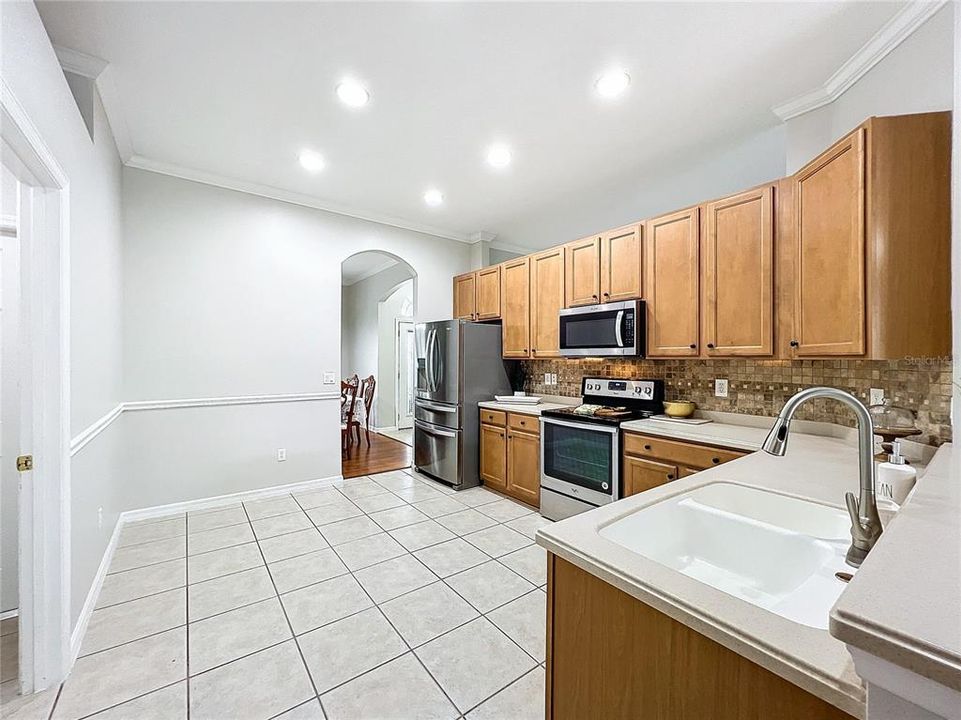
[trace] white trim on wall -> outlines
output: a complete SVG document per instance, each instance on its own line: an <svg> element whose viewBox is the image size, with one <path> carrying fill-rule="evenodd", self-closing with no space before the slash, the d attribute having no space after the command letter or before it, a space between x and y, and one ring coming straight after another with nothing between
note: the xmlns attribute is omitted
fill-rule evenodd
<svg viewBox="0 0 961 720"><path fill-rule="evenodd" d="M300 402L307 402L338 399L340 395L336 390L320 392L197 398L189 398L162 400L132 401L120 403L73 438L70 445L70 453L71 457L77 453L111 425L124 412L189 408Z"/></svg>
<svg viewBox="0 0 961 720"><path fill-rule="evenodd" d="M948 0L936 0L932 2L914 0L907 4L820 86L773 107L771 111L784 122L835 101L937 12Z"/></svg>

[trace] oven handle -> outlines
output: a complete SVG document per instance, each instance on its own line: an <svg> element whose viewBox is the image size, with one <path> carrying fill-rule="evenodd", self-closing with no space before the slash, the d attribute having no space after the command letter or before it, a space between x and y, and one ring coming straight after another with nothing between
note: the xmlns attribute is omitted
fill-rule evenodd
<svg viewBox="0 0 961 720"><path fill-rule="evenodd" d="M615 337L618 347L624 347L622 332L622 328L625 311L620 309L617 313L615 323Z"/></svg>
<svg viewBox="0 0 961 720"><path fill-rule="evenodd" d="M562 420L557 418L541 416L541 424L551 424L579 429L586 429L601 432L617 436L619 430L618 426L608 426L587 422L581 422Z"/></svg>

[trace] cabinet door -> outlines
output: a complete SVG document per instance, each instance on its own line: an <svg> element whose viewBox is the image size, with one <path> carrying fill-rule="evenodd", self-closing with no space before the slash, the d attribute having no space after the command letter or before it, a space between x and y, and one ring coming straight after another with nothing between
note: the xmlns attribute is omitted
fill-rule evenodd
<svg viewBox="0 0 961 720"><path fill-rule="evenodd" d="M530 257L525 257L505 262L502 267L502 350L504 358L529 358L531 328Z"/></svg>
<svg viewBox="0 0 961 720"><path fill-rule="evenodd" d="M540 440L539 435L518 432L513 430L508 432L507 465L507 492L518 499L539 508L540 474L539 462L540 456Z"/></svg>
<svg viewBox="0 0 961 720"><path fill-rule="evenodd" d="M647 460L624 456L623 479L623 496L625 497L643 492L650 489L674 480L678 477L678 468L673 465Z"/></svg>
<svg viewBox="0 0 961 720"><path fill-rule="evenodd" d="M773 355L773 187L767 186L706 205L706 231L703 243L703 308L704 346L708 356Z"/></svg>
<svg viewBox="0 0 961 720"><path fill-rule="evenodd" d="M531 354L533 358L559 357L559 310L565 306L565 247L557 247L531 257Z"/></svg>
<svg viewBox="0 0 961 720"><path fill-rule="evenodd" d="M476 302L475 312L477 320L496 319L501 317L501 266L497 265L477 271L475 280Z"/></svg>
<svg viewBox="0 0 961 720"><path fill-rule="evenodd" d="M648 357L697 356L699 331L698 243L699 239L699 211L697 207L648 220L644 232L644 254L647 316Z"/></svg>
<svg viewBox="0 0 961 720"><path fill-rule="evenodd" d="M796 254L794 332L791 344L797 356L854 355L863 354L865 346L865 129L860 128L804 167L794 177L794 197Z"/></svg>
<svg viewBox="0 0 961 720"><path fill-rule="evenodd" d="M610 231L602 237L600 258L601 266L601 302L611 302L633 299L642 297L641 248L641 229L639 225L633 225Z"/></svg>
<svg viewBox="0 0 961 720"><path fill-rule="evenodd" d="M470 320L475 319L475 303L476 273L472 272L457 276L453 278L454 314L454 319L466 319Z"/></svg>
<svg viewBox="0 0 961 720"><path fill-rule="evenodd" d="M505 428L486 424L480 424L480 435L479 473L485 484L495 489L502 491L507 490L507 445Z"/></svg>
<svg viewBox="0 0 961 720"><path fill-rule="evenodd" d="M566 245L566 295L567 307L596 304L600 301L600 250L601 240L600 236L593 236Z"/></svg>

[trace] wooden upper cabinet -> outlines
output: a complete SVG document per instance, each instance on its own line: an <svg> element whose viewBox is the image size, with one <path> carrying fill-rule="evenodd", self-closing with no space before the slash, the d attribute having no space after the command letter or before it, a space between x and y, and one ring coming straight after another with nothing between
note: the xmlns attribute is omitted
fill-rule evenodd
<svg viewBox="0 0 961 720"><path fill-rule="evenodd" d="M841 355L859 355L865 352L865 128L859 128L800 170L794 177L795 250L794 335L790 344L797 356Z"/></svg>
<svg viewBox="0 0 961 720"><path fill-rule="evenodd" d="M600 245L600 278L601 302L613 302L633 299L642 297L641 226L636 224L606 232L602 237Z"/></svg>
<svg viewBox="0 0 961 720"><path fill-rule="evenodd" d="M475 292L476 286L476 274L472 272L453 277L453 297L454 301L453 314L455 319L466 319L473 320L476 312L476 296Z"/></svg>
<svg viewBox="0 0 961 720"><path fill-rule="evenodd" d="M559 310L565 307L565 247L561 246L534 255L530 257L531 339L531 357L537 358L552 357L559 357Z"/></svg>
<svg viewBox="0 0 961 720"><path fill-rule="evenodd" d="M707 356L768 356L774 353L774 315L773 256L774 228L773 186L766 186L708 204L705 208L706 230L702 244L703 348Z"/></svg>
<svg viewBox="0 0 961 720"><path fill-rule="evenodd" d="M531 260L529 256L504 262L501 268L502 325L502 350L504 358L526 358L530 356L531 323L530 284L530 274Z"/></svg>
<svg viewBox="0 0 961 720"><path fill-rule="evenodd" d="M496 319L501 317L502 302L501 291L501 277L502 269L499 264L476 271L475 286L476 297L475 308L475 319L480 320Z"/></svg>
<svg viewBox="0 0 961 720"><path fill-rule="evenodd" d="M647 309L647 357L698 356L699 318L698 260L699 256L699 209L695 207L648 220L644 229L644 256Z"/></svg>
<svg viewBox="0 0 961 720"><path fill-rule="evenodd" d="M601 236L592 236L567 244L566 249L566 295L567 307L571 307L596 304L600 302L601 284L600 262L601 246Z"/></svg>

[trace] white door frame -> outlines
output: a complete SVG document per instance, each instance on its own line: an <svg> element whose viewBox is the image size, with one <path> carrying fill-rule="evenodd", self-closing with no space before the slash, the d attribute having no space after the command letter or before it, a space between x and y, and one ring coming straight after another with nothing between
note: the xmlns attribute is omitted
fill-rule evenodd
<svg viewBox="0 0 961 720"><path fill-rule="evenodd" d="M395 369L395 413L394 424L397 429L401 429L401 408L402 404L401 399L401 390L402 386L400 380L401 369L403 365L401 353L402 348L401 335L402 329L404 325L414 326L414 322L412 317L399 317L395 319L394 347ZM412 384L413 376L407 378L407 386L409 391L413 390ZM404 427L413 427L412 422L411 425Z"/></svg>
<svg viewBox="0 0 961 720"><path fill-rule="evenodd" d="M21 393L21 441L24 452L34 455L34 470L21 474L19 525L20 645L21 693L37 692L62 681L70 666L70 491L69 426L70 410L69 345L69 180L24 109L5 82L0 77L0 134L3 165L21 182L19 224L21 251L20 343Z"/></svg>

